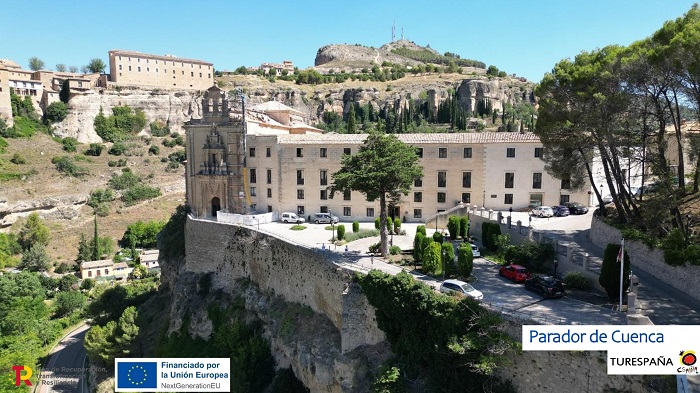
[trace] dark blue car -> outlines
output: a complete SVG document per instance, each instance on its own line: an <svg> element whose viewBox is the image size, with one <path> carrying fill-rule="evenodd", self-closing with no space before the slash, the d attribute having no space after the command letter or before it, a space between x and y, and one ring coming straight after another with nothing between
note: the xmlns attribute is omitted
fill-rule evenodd
<svg viewBox="0 0 700 393"><path fill-rule="evenodd" d="M554 213L554 216L564 217L565 216L569 216L570 214L569 208L565 206L559 205L557 206L553 206L552 209Z"/></svg>

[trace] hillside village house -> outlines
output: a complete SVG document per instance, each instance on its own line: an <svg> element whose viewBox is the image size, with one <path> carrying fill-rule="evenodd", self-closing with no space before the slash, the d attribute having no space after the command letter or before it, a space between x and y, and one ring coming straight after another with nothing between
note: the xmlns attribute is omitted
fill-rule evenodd
<svg viewBox="0 0 700 393"><path fill-rule="evenodd" d="M114 264L112 259L106 259L108 260L87 261L80 263L80 273L82 279L90 278L94 279L102 277L108 277L114 275Z"/></svg>
<svg viewBox="0 0 700 393"><path fill-rule="evenodd" d="M264 127L259 117L245 125L239 120L229 116L229 107L225 94L215 86L207 91L203 100L203 119L191 121L187 126L187 160L186 167L187 199L195 215L215 218L218 211L243 214L255 212L295 212L304 217L317 212L330 212L344 221L373 221L379 214L379 202L368 202L360 192L330 195L331 175L339 169L342 155L356 153L367 137L363 134L324 134L312 127L303 128L291 123L277 122L293 118L296 111L279 103L258 108L274 108L275 127ZM547 175L540 157L543 151L538 138L532 133L484 133L398 134L400 140L415 147L424 171L424 177L416 182L408 196L403 197L390 213L407 222L421 222L435 213L447 210L461 203L483 206L488 209L522 209L534 204L553 205L568 202L590 203L588 189L577 191L570 189L568 182ZM246 113L246 119L256 116Z"/></svg>
<svg viewBox="0 0 700 393"><path fill-rule="evenodd" d="M110 82L121 85L142 86L160 88L205 90L214 84L214 71L213 64L202 60L181 58L170 55L160 56L133 51L119 50L109 50Z"/></svg>
<svg viewBox="0 0 700 393"><path fill-rule="evenodd" d="M140 263L145 266L149 270L153 268L159 268L158 257L159 259L159 250L143 250L140 254L139 259Z"/></svg>

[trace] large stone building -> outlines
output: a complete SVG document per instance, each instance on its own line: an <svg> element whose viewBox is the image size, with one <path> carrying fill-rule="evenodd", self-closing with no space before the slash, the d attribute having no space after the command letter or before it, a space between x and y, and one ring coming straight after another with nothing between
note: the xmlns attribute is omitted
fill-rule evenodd
<svg viewBox="0 0 700 393"><path fill-rule="evenodd" d="M214 71L213 64L201 60L181 58L170 55L160 56L133 51L117 50L109 50L110 82L115 84L161 88L205 90L214 85Z"/></svg>
<svg viewBox="0 0 700 393"><path fill-rule="evenodd" d="M243 214L254 212L294 212L305 217L317 212L330 212L345 221L355 220L370 221L380 214L378 202L369 202L358 192L330 196L331 175L339 169L342 155L356 153L367 137L363 134L324 134L311 126L304 129L279 122L275 128L245 125L240 117L234 121L227 113L229 107L224 92L213 86L204 97L204 119L192 121L187 127L187 199L196 216L215 217L218 211ZM400 140L415 147L424 171L424 177L415 183L412 191L393 207L392 214L408 222L420 222L438 212L447 210L460 203L483 206L489 209L521 209L533 205L554 205L569 201L590 204L588 189L580 191L571 190L568 184L547 174L541 161L542 145L533 133L481 133L397 134ZM274 110L276 119L283 120L284 105L267 105ZM294 109L286 108L287 114L295 114ZM246 119L254 116L248 113Z"/></svg>

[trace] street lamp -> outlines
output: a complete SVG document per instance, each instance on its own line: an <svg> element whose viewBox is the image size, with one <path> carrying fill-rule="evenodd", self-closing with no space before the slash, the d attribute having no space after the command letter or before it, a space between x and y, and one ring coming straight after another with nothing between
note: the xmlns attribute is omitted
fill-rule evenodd
<svg viewBox="0 0 700 393"><path fill-rule="evenodd" d="M513 208L511 206L509 209L509 218L512 217Z"/></svg>
<svg viewBox="0 0 700 393"><path fill-rule="evenodd" d="M334 222L333 216L330 210L329 208L328 213L329 214L332 228L332 241L334 244L335 240Z"/></svg>
<svg viewBox="0 0 700 393"><path fill-rule="evenodd" d="M691 217L688 213L686 216L685 237L685 246L687 247L689 243L690 233L690 227Z"/></svg>
<svg viewBox="0 0 700 393"><path fill-rule="evenodd" d="M604 207L602 199L603 199L604 195L603 194L604 186L602 183L600 186L600 195L601 195L599 212L600 216L603 216L603 209Z"/></svg>

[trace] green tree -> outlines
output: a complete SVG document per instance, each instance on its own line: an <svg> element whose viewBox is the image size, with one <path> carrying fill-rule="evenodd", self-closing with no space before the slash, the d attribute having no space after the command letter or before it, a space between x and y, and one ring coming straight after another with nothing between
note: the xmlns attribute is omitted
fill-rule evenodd
<svg viewBox="0 0 700 393"><path fill-rule="evenodd" d="M441 261L442 258L441 253L441 244L437 242L430 241L427 245L423 250L422 259L422 270L424 274L439 274L442 272Z"/></svg>
<svg viewBox="0 0 700 393"><path fill-rule="evenodd" d="M60 64L56 64L55 69L58 72L66 72L67 70L67 68L65 64L59 63Z"/></svg>
<svg viewBox="0 0 700 393"><path fill-rule="evenodd" d="M339 224L337 227L337 239L340 241L344 239L345 237L345 227L343 224Z"/></svg>
<svg viewBox="0 0 700 393"><path fill-rule="evenodd" d="M458 236L460 236L460 226L461 222L459 216L449 216L448 221L447 228L449 232L451 240L457 239Z"/></svg>
<svg viewBox="0 0 700 393"><path fill-rule="evenodd" d="M418 263L422 262L422 249L423 239L425 239L425 235L419 231L418 230L414 238L414 250L413 254L415 262Z"/></svg>
<svg viewBox="0 0 700 393"><path fill-rule="evenodd" d="M125 309L119 319L115 333L114 341L117 345L118 350L121 354L134 356L135 343L139 332L139 327L135 324L138 317L138 313L135 306L130 306Z"/></svg>
<svg viewBox="0 0 700 393"><path fill-rule="evenodd" d="M93 251L86 239L85 234L81 233L80 239L78 247L78 254L76 258L76 262L92 261Z"/></svg>
<svg viewBox="0 0 700 393"><path fill-rule="evenodd" d="M44 69L45 65L44 61L40 59L37 57L30 57L29 62L28 60L29 69L33 71L38 71Z"/></svg>
<svg viewBox="0 0 700 393"><path fill-rule="evenodd" d="M492 76L498 76L499 70L496 66L492 65L490 65L487 70L486 73L487 75Z"/></svg>
<svg viewBox="0 0 700 393"><path fill-rule="evenodd" d="M38 244L45 246L47 246L50 238L50 230L42 221L38 213L34 212L28 216L27 220L22 227L19 234L18 241L23 250L29 250L33 245Z"/></svg>
<svg viewBox="0 0 700 393"><path fill-rule="evenodd" d="M61 101L51 103L47 108L46 115L47 119L52 122L60 122L65 119L68 113L68 108L66 104Z"/></svg>
<svg viewBox="0 0 700 393"><path fill-rule="evenodd" d="M418 159L414 148L405 144L392 135L370 134L355 155L344 155L341 160L341 169L332 174L333 182L331 196L337 191L343 192L352 190L362 192L366 197L367 201L375 201L379 198L380 210L380 219L381 255L386 256L388 252L387 235L387 199L398 200L401 194L408 195L415 180L423 176L423 169L418 163Z"/></svg>
<svg viewBox="0 0 700 393"><path fill-rule="evenodd" d="M458 271L459 275L465 279L469 278L473 269L473 255L470 243L463 242L460 246L458 250Z"/></svg>
<svg viewBox="0 0 700 393"><path fill-rule="evenodd" d="M70 314L74 311L78 311L82 309L86 302L86 298L81 292L75 291L69 291L65 292L60 292L56 297L55 303L56 315L60 317Z"/></svg>
<svg viewBox="0 0 700 393"><path fill-rule="evenodd" d="M116 329L116 323L113 321L109 321L104 327L97 325L92 326L85 335L84 344L86 351L91 360L94 361L99 362L106 366L110 366L114 364L115 353L117 352L112 341L114 333Z"/></svg>
<svg viewBox="0 0 700 393"><path fill-rule="evenodd" d="M21 269L32 271L48 271L51 265L51 262L44 245L40 243L35 243L28 250L23 253L21 261L18 267Z"/></svg>
<svg viewBox="0 0 700 393"><path fill-rule="evenodd" d="M93 60L92 58L87 66L86 66L90 73L104 73L106 66L105 64L101 59L97 58L93 58Z"/></svg>
<svg viewBox="0 0 700 393"><path fill-rule="evenodd" d="M349 134L353 134L357 132L356 127L355 102L350 102L349 105L350 107L347 116L347 133Z"/></svg>
<svg viewBox="0 0 700 393"><path fill-rule="evenodd" d="M618 261L618 255L621 246L618 244L608 244L604 252L604 257L599 278L599 284L605 289L608 296L611 301L619 300L620 284L620 265ZM629 255L626 251L624 256L623 285L623 293L626 292L630 284L629 276L630 274L630 262Z"/></svg>
<svg viewBox="0 0 700 393"><path fill-rule="evenodd" d="M67 104L70 98L70 92L69 81L65 80L62 85L59 94L59 98L63 103ZM100 112L101 114L101 109Z"/></svg>
<svg viewBox="0 0 700 393"><path fill-rule="evenodd" d="M469 225L469 218L466 216L461 216L460 219L460 235L463 239L468 240L468 235Z"/></svg>
<svg viewBox="0 0 700 393"><path fill-rule="evenodd" d="M441 248L441 268L445 270L445 275L449 277L454 270L453 268L455 256L454 247L452 242L443 242Z"/></svg>

